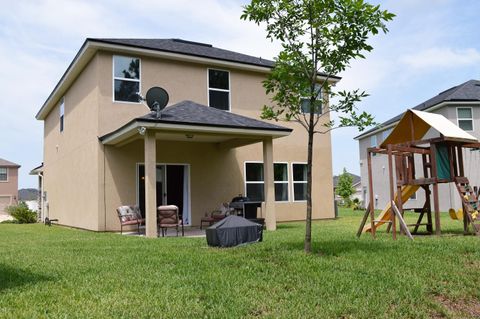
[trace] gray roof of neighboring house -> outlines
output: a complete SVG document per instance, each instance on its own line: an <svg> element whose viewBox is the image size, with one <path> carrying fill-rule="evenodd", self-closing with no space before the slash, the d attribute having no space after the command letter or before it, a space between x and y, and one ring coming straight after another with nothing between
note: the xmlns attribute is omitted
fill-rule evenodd
<svg viewBox="0 0 480 319"><path fill-rule="evenodd" d="M210 44L208 44L180 39L125 39L103 38L89 38L88 40L112 44L116 44L138 48L148 49L166 52L183 54L187 55L214 59L226 61L253 65L271 68L274 67L275 62L270 60L243 54L236 52L214 47ZM330 77L334 79L340 79L340 77L334 76ZM320 73L320 75L326 75L321 73Z"/></svg>
<svg viewBox="0 0 480 319"><path fill-rule="evenodd" d="M17 168L21 167L20 165L6 160L1 158L0 159L0 167L12 167Z"/></svg>
<svg viewBox="0 0 480 319"><path fill-rule="evenodd" d="M349 174L352 178L352 185L355 185L361 182L361 177L355 174L350 173L346 173ZM333 176L333 182L334 188L336 188L338 183L339 176L335 176L337 175Z"/></svg>
<svg viewBox="0 0 480 319"><path fill-rule="evenodd" d="M470 80L466 82L448 89L412 108L411 109L422 111L428 110L430 108L443 102L465 102L480 101L480 81L476 80ZM403 115L402 113L382 123L380 127L388 125L396 122L400 120ZM355 137L356 140L378 129L379 127L376 127L365 132Z"/></svg>
<svg viewBox="0 0 480 319"><path fill-rule="evenodd" d="M161 111L161 117L157 119L154 111L144 116L136 118L131 121L117 130L101 137L100 140L102 140L119 130L133 122L149 122L173 124L186 124L202 126L224 127L231 128L254 129L291 132L292 129L251 118L199 104L195 102L186 100L167 107Z"/></svg>

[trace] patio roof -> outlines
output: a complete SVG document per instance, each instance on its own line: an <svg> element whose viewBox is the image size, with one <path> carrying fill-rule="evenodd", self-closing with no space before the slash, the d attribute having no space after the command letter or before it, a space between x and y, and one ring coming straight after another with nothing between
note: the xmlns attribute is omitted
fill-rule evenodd
<svg viewBox="0 0 480 319"><path fill-rule="evenodd" d="M240 144L245 145L258 142L263 137L270 137L275 138L287 136L291 133L292 129L269 123L233 113L202 105L191 101L183 101L166 108L160 112L161 116L157 118L155 113L153 112L141 117L136 118L112 132L100 137L100 141L104 144L109 145L120 145L133 139L140 139L141 128L152 129L156 131L159 139L172 140L178 140L202 142L223 142L235 140Z"/></svg>
<svg viewBox="0 0 480 319"><path fill-rule="evenodd" d="M43 162L42 164L32 169L29 173L29 175L38 175L39 173L43 173Z"/></svg>

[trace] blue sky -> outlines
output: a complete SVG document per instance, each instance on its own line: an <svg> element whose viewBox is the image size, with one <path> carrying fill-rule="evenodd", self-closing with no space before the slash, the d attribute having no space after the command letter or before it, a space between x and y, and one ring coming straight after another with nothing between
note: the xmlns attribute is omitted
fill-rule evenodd
<svg viewBox="0 0 480 319"><path fill-rule="evenodd" d="M209 43L219 47L266 58L273 58L278 51L278 47L265 40L263 30L251 23L239 20L242 1L216 0L194 1L190 0L82 1L27 0L11 2L8 10L0 10L0 97L1 124L0 157L22 164L19 187L36 187L36 179L27 173L42 162L42 122L36 121L34 116L49 94L86 38L95 37L180 38ZM361 88L371 95L360 104L359 108L371 112L379 122L386 120L450 87L471 79L480 79L480 50L479 23L480 2L475 0L393 0L389 1L374 1L398 16L389 25L390 33L375 37L371 41L375 49L365 60L354 61L349 69L341 75L343 79L337 87L343 89ZM334 174L346 167L350 172L359 173L358 143L352 139L359 133L354 129L341 129L332 133Z"/></svg>

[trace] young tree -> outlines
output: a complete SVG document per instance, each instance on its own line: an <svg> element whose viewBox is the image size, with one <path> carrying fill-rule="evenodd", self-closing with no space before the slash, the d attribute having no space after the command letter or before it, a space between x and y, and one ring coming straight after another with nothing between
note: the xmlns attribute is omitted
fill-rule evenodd
<svg viewBox="0 0 480 319"><path fill-rule="evenodd" d="M345 168L344 167L343 172L340 176L339 174L336 190L337 195L339 195L343 199L345 203L349 203L350 201L350 197L355 193L355 189L353 187L353 179L351 175L347 172Z"/></svg>
<svg viewBox="0 0 480 319"><path fill-rule="evenodd" d="M308 133L307 184L307 198L306 229L304 246L305 252L311 252L312 186L312 152L314 137L317 133L324 134L339 127L356 127L361 131L374 123L373 117L365 112L357 112L355 104L368 95L360 90L335 92L331 90L333 78L348 67L351 60L364 57L363 53L374 49L367 41L370 35L388 31L385 22L394 18L393 14L360 0L252 0L243 10L242 19L266 24L267 39L279 41L283 48L275 59L275 66L263 84L267 93L271 95L272 105L263 107L262 118L278 120L295 121L301 124ZM338 120L334 121L331 117L331 112L337 112ZM327 104L335 98L335 103Z"/></svg>

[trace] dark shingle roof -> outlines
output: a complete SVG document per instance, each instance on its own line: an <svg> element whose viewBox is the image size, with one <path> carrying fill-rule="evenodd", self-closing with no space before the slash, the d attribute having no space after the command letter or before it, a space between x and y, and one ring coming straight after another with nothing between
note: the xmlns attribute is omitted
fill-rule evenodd
<svg viewBox="0 0 480 319"><path fill-rule="evenodd" d="M119 39L99 38L95 38L90 40L113 44L117 44L141 48L150 49L167 52L185 54L199 57L212 58L222 60L242 63L255 65L272 68L275 62L272 61L235 52L213 47L213 45L178 39Z"/></svg>
<svg viewBox="0 0 480 319"><path fill-rule="evenodd" d="M1 158L0 159L0 167L14 167L18 168L21 166L17 164L6 160Z"/></svg>
<svg viewBox="0 0 480 319"><path fill-rule="evenodd" d="M179 39L124 39L102 38L89 38L88 40L111 44L116 44L133 47L161 51L166 52L183 54L193 56L213 59L252 65L271 68L274 66L274 61L269 60L219 48L214 47L210 44L201 43L197 42ZM332 76L330 77L334 79L340 79L340 77Z"/></svg>
<svg viewBox="0 0 480 319"><path fill-rule="evenodd" d="M161 117L157 118L154 111L144 116L136 118L114 131L99 138L103 141L112 135L135 122L147 122L171 124L191 125L196 126L203 126L257 130L263 130L291 132L292 129L251 118L199 104L192 101L186 100L170 106L161 111Z"/></svg>
<svg viewBox="0 0 480 319"><path fill-rule="evenodd" d="M292 131L291 129L266 122L243 116L233 113L206 106L187 100L178 103L168 107L161 111L161 118L157 119L154 112L138 118L136 120L142 121L163 123L184 124L189 124L207 126L229 127L233 128L256 129L280 131Z"/></svg>
<svg viewBox="0 0 480 319"><path fill-rule="evenodd" d="M434 106L443 102L463 102L480 101L480 81L476 80L470 80L455 87L453 87L446 90L418 105L411 109L422 111L426 110ZM400 120L404 113L402 113L382 123L380 127L386 126L390 124L394 123ZM378 129L379 128L374 128L359 135L354 138L360 138Z"/></svg>

